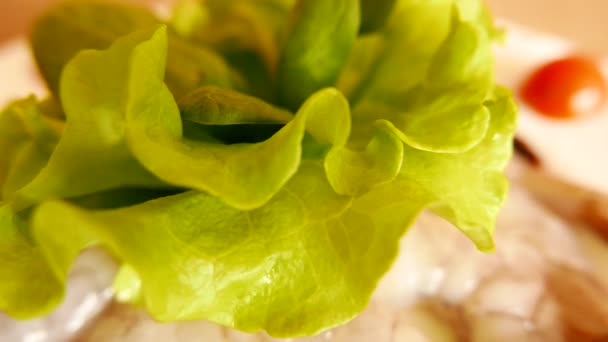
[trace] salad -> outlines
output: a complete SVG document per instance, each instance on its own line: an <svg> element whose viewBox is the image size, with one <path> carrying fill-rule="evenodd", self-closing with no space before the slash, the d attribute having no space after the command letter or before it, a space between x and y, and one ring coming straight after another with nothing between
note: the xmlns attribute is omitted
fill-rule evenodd
<svg viewBox="0 0 608 342"><path fill-rule="evenodd" d="M509 186L503 171L511 156L517 111L509 91L495 84L492 44L503 37L480 0L415 1L287 0L184 1L165 22L147 10L115 3L76 1L59 4L37 20L29 39L38 67L52 95L45 99L30 97L11 103L0 115L0 309L16 319L28 319L49 314L63 299L68 272L82 250L100 246L121 265L112 287L119 299L144 308L157 321L205 320L246 332L264 331L275 337L309 336L348 322L366 308L377 285L397 256L400 239L421 211L427 209L456 226L482 252L494 251L493 230Z"/></svg>

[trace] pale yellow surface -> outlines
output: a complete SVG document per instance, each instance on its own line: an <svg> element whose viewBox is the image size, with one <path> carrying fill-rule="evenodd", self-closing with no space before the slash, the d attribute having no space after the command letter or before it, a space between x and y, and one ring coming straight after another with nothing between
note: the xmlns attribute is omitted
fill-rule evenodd
<svg viewBox="0 0 608 342"><path fill-rule="evenodd" d="M608 0L487 0L495 15L507 18L535 28L555 33L577 42L584 49L594 53L608 54Z"/></svg>

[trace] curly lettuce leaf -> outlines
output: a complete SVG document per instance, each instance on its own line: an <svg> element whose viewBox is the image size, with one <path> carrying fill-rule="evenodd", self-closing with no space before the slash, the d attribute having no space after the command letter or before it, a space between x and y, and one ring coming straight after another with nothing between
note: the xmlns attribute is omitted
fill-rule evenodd
<svg viewBox="0 0 608 342"><path fill-rule="evenodd" d="M481 18L484 8L476 1L443 2L443 6L453 5L451 18L442 18L431 13L432 6L425 6L414 1L400 1L401 11L397 11L394 17L399 18L428 11L428 19L449 22L449 30L441 42L433 49L429 47L425 57L420 57L425 51L404 51L392 50L397 43L389 43L392 31L401 25L411 25L403 21L393 22L387 31L363 42L370 50L357 50L361 55L350 64L369 74L350 76L354 81L365 79L369 82L360 94L352 93L358 101L353 113L353 146L365 141L372 123L380 119L388 120L398 129L397 134L405 144L404 165L397 181L402 183L406 179L417 187L425 189L425 199L432 199L430 204L434 211L461 229L483 251L493 250L492 234L495 220L507 191L507 183L503 175L504 164L510 157L511 141L515 127L515 108L507 92L495 89L489 31ZM405 82L399 87L394 87L386 77L375 78L394 57L420 61L422 69L411 73L410 65L404 64L402 69L392 73L401 74ZM420 39L434 33L409 31L412 35L411 39ZM411 75L419 75L419 79L409 83ZM344 79L342 84L355 88ZM476 163L482 157L486 164ZM444 35L437 30L437 38Z"/></svg>
<svg viewBox="0 0 608 342"><path fill-rule="evenodd" d="M85 1L68 1L55 6L36 21L30 39L35 58L39 68L51 91L55 94L59 94L61 74L66 64L83 49L106 49L118 38L138 30L154 29L162 22L146 9L115 3L111 3L94 0ZM204 46L190 44L176 34L170 32L169 49L165 80L172 91L178 97L184 95L202 85L209 84L224 87L244 88L242 77L229 67L223 58L214 51Z"/></svg>
<svg viewBox="0 0 608 342"><path fill-rule="evenodd" d="M288 14L295 0L182 0L174 9L172 23L174 28L193 43L212 47L217 51L244 77L247 84L247 92L265 100L275 102L277 97L276 74L280 51L284 43L288 20Z"/></svg>
<svg viewBox="0 0 608 342"><path fill-rule="evenodd" d="M47 108L32 97L31 97L10 104L0 115L0 199L7 198L32 180L46 164L58 141L63 127L63 122L46 114Z"/></svg>
<svg viewBox="0 0 608 342"><path fill-rule="evenodd" d="M127 131L130 148L138 159L146 168L166 182L190 188L202 190L219 197L232 206L242 209L251 209L261 206L271 198L296 172L300 163L302 152L302 143L306 127L318 131L317 137L327 144L345 144L350 126L347 101L330 90L319 95L308 102L309 106L304 105L293 121L285 126L268 140L255 144L240 144L228 145L195 141L184 139L181 130L181 119L177 106L172 110L161 115L151 115L158 109L148 105L147 101L151 96L160 97L159 93L149 93L141 97L144 106L129 119ZM336 127L335 131L325 131L326 123ZM157 84L162 85L162 80L157 80ZM145 83L152 84L152 80Z"/></svg>
<svg viewBox="0 0 608 342"><path fill-rule="evenodd" d="M381 42L376 44L373 50L355 48L355 52L372 55L366 58L370 60L372 65L367 68L359 69L359 64L349 64L347 68L363 74L358 79L358 84L348 86L354 89L348 98L355 107L362 98L381 98L387 94L395 94L404 92L419 84L425 77L430 62L435 53L450 31L450 22L453 0L441 0L432 2L412 0L401 0L396 4L393 12L386 25L377 35ZM353 55L350 60L356 60L357 56ZM365 36L359 39L366 39Z"/></svg>
<svg viewBox="0 0 608 342"><path fill-rule="evenodd" d="M310 335L350 320L367 305L373 290L396 256L398 241L421 210L428 208L460 228L482 251L492 251L494 221L506 194L507 183L502 172L510 156L516 116L510 93L494 85L490 47L493 34L484 8L477 0L399 1L379 29L357 40L347 67L331 68L333 52L315 64L293 54L293 63L306 66L295 73L290 88L316 71L339 78L339 90L318 84L294 93L304 104L292 103L295 114L274 106L275 102L216 87L204 87L176 101L170 91L171 35L163 28L138 31L120 39L105 51L83 51L64 67L60 93L67 120L62 137L37 177L16 193L38 207L19 212L13 202L0 205L0 281L0 308L19 318L49 312L61 298L68 269L79 251L92 245L103 246L124 265L114 285L122 300L136 301L160 321L206 319L244 331L265 330L278 337ZM341 27L341 16L316 18L317 14L293 18L295 27L290 38L307 49L318 42L293 32L326 32L330 21ZM284 8L291 0L257 0ZM30 284L35 272L38 282L50 285L46 290ZM275 83L260 83L268 92L274 92ZM229 8L242 0L214 3ZM340 1L315 4L326 10Z"/></svg>
<svg viewBox="0 0 608 342"><path fill-rule="evenodd" d="M274 106L255 97L246 95L238 92L210 86L200 88L184 97L179 100L179 105L182 119L205 125L225 125L248 124L265 124L280 123L284 124L288 122L293 118L293 114L286 110Z"/></svg>
<svg viewBox="0 0 608 342"><path fill-rule="evenodd" d="M296 4L291 15L290 30L286 44L282 51L278 69L280 101L289 108L296 108L311 94L320 89L334 85L347 61L358 33L360 22L360 10L358 1L348 0L300 0Z"/></svg>
<svg viewBox="0 0 608 342"><path fill-rule="evenodd" d="M393 50L400 42L390 43L394 32L390 31L366 44L374 44L380 56L376 61L370 51L359 51L365 55L359 60L352 60L352 65L367 71L367 76L361 76L368 79L364 89L359 89L359 93L351 93L356 104L353 115L354 128L363 142L369 134L371 123L379 119L388 119L399 129L402 140L409 146L423 150L445 153L457 153L466 151L479 143L486 134L490 117L484 102L493 89L493 61L489 37L483 27L462 19L457 6L451 9L452 18L445 18L450 31L439 45L432 45L426 50ZM399 69L388 71L385 67L399 60L404 59L412 62ZM416 14L414 3L413 8L407 7L395 17L404 20L403 16ZM420 37L409 31L412 40L420 42L429 32L420 33ZM401 76L399 87L391 83L396 76ZM433 13L428 13L430 20L439 20ZM427 6L416 5L427 11ZM394 39L403 35L397 34Z"/></svg>
<svg viewBox="0 0 608 342"><path fill-rule="evenodd" d="M453 30L454 21L460 21L472 26L491 39L495 39L498 34L486 7L481 0L436 0L431 2L415 0L398 0L393 6L393 11L382 28L372 35L365 35L358 38L349 62L343 75L349 78L340 80L340 90L344 89L352 103L355 104L363 98L381 98L386 94L398 94L406 92L421 83L430 80L427 76L428 69L439 49ZM449 52L459 52L458 44L444 55L450 57Z"/></svg>
<svg viewBox="0 0 608 342"><path fill-rule="evenodd" d="M355 179L367 175L360 170L365 163L374 162L369 179L359 179L356 190L373 188L376 183L386 183L396 176L401 166L402 146L389 124L378 123L378 134L365 151L358 152L345 149L350 127L348 103L335 89L326 89L309 98L294 118L270 140L281 138L285 148L294 151L296 173L260 207L244 210L225 203L225 199L207 193L191 192L150 201L143 204L114 210L89 211L64 202L48 202L37 208L32 225L33 246L42 250L41 263L48 263L53 272L46 275L61 285L77 251L97 241L137 272L141 279L141 292L145 306L158 320L172 320L204 318L247 331L265 330L277 336L305 335L347 321L364 308L380 276L388 267L395 254L399 236L406 225L396 225L390 230L376 228L371 217L350 208L355 198L337 193L343 186L330 184L331 175L342 175ZM127 131L161 118L172 119L166 114L176 108L162 80L163 54L151 46L166 44L165 31L161 28L153 34L135 33L118 42L108 51L84 53L91 69L96 69L100 61L109 62L114 54L123 53L135 64L120 73L135 80L115 79L128 87L133 102L126 106L140 109L127 121ZM327 146L326 157L303 162L300 158L304 128L312 135L315 144ZM68 247L48 239L58 230L67 235L80 234L83 239L63 240ZM346 228L354 226L356 230L347 248L339 245ZM395 216L409 222L414 214L408 210L400 210ZM257 165L246 170L264 173L266 165ZM210 167L208 177L218 179L218 174ZM77 57L67 68L81 65ZM277 151L269 150L264 155L272 158ZM244 188L253 196L260 190ZM328 117L334 117L334 124L326 125ZM337 308L336 298L346 298ZM266 318L260 314L260 308L267 310ZM189 277L184 277L184 269L189 269ZM217 152L230 156L230 150ZM386 160L393 160L385 171ZM300 303L295 309L293 299ZM387 241L392 241L392 247L386 246ZM153 130L154 124L143 131ZM257 146L245 144L237 147ZM230 147L222 144L218 149Z"/></svg>
<svg viewBox="0 0 608 342"><path fill-rule="evenodd" d="M33 180L14 194L14 200L24 206L35 204L48 199L74 197L125 186L159 187L163 185L159 180L140 165L127 148L125 133L125 118L128 111L132 109L133 94L129 93L128 86L132 81L129 75L131 60L136 51L150 49L149 45L139 43L150 37L150 32L138 31L115 42L109 50L105 51L88 50L80 53L66 66L62 76L61 91L61 98L66 117L66 122L64 131L47 164ZM166 46L151 46L156 53L164 54Z"/></svg>
<svg viewBox="0 0 608 342"><path fill-rule="evenodd" d="M13 317L23 319L48 313L56 307L62 299L65 288L66 279L69 268L81 250L93 242L87 231L75 229L68 239L63 235L56 232L68 232L66 228L62 227L56 231L45 231L33 237L28 225L28 212L17 213L9 204L0 202L0 256L2 263L0 270L0 310L4 311ZM69 225L77 223L70 221ZM44 241L38 245L37 241Z"/></svg>
<svg viewBox="0 0 608 342"><path fill-rule="evenodd" d="M402 167L404 150L395 127L388 121L380 120L374 124L374 132L372 138L362 151L345 148L335 148L326 155L325 166L328 179L335 191L341 194L346 194L354 196L364 194L376 186L384 183L388 183L395 179Z"/></svg>
<svg viewBox="0 0 608 342"><path fill-rule="evenodd" d="M144 305L155 318L162 321L204 318L228 326L251 332L263 329L275 336L295 336L316 334L322 329L344 323L364 308L381 274L386 271L397 252L398 238L420 208L395 205L391 198L374 204L372 214L368 213L365 196L357 200L335 194L325 179L323 169L318 163L309 162L302 164L297 174L266 206L250 211L240 211L207 194L193 192L152 201L139 206L111 211L89 212L58 202L44 204L37 212L34 221L35 233L66 226L50 217L78 221L78 227L92 231L141 277L141 293Z"/></svg>
<svg viewBox="0 0 608 342"><path fill-rule="evenodd" d="M515 110L507 92L498 88L489 106L493 117L488 136L482 144L456 160L440 162L435 169L425 169L426 177L420 177L415 167L404 168L395 181L377 186L363 195L355 197L337 195L326 180L322 166L317 162L304 162L289 183L267 204L255 210L240 211L207 194L192 192L162 198L132 207L107 211L87 211L62 202L47 203L39 208L34 219L34 236L63 227L77 227L88 230L129 266L123 290L136 291L131 294L143 304L160 321L205 318L218 323L251 332L264 329L274 336L291 336L310 335L348 320L365 307L378 279L395 257L399 238L418 212L427 206L446 217L458 213L451 219L460 224L479 224L478 212L497 208L496 202L502 202L504 195L496 196L495 187L504 188L507 182L500 171L511 152L509 147ZM405 163L422 168L437 163L438 154L412 149ZM480 248L490 249L490 232L466 231L478 240ZM446 165L452 176L439 183L436 174L445 175ZM464 178L466 182L454 185L453 180ZM487 153L497 147L499 153L493 156ZM488 212L486 218L492 219L494 213Z"/></svg>
<svg viewBox="0 0 608 342"><path fill-rule="evenodd" d="M342 154L349 153L348 159L354 162L357 152L343 150L350 132L350 113L347 101L335 90L327 89L312 96L300 109L293 119L268 140L255 144L240 144L228 145L190 140L184 137L180 112L162 80L163 65L161 49L137 50L131 65L130 86L129 91L132 101L127 117L126 132L129 147L133 154L147 169L167 183L204 191L220 198L233 207L241 209L255 209L270 200L297 171L302 157L302 142L307 131L320 143L332 146L331 155L336 156L336 149ZM374 182L381 181L387 176L382 169L388 167L392 169L387 173L395 175L400 163L382 154L375 165L370 165L369 160L359 160L372 172L381 169ZM225 94L221 100L241 113L249 112L252 102L245 96L226 96L232 93L218 91L217 94ZM380 138L370 143L375 152L385 144L395 144L394 140ZM224 117L209 113L203 122L214 124L213 120L221 120L215 124L224 123ZM346 169L339 156L331 159L334 167ZM371 176L359 182L358 177L351 177L357 183L370 183ZM244 115L239 115L240 124L252 120ZM164 43L160 38L151 40L160 46ZM387 153L400 153L399 148L394 148ZM150 105L151 98L158 103L154 106ZM265 112L256 112L261 117ZM257 106L263 105L256 101Z"/></svg>
<svg viewBox="0 0 608 342"><path fill-rule="evenodd" d="M27 219L21 215L17 215L14 210L5 203L0 203L0 256L2 260L2 267L0 267L0 309L13 317L25 319L34 316L46 314L56 306L61 298L60 294L63 290L63 284L57 281L42 253L28 235Z"/></svg>
<svg viewBox="0 0 608 342"><path fill-rule="evenodd" d="M473 241L478 249L487 252L494 251L493 233L496 219L508 192L508 183L503 171L512 153L512 143L515 126L517 109L509 91L498 87L486 104L491 117L488 130L483 140L473 148L463 153L455 154L439 154L412 148L405 144L404 163L396 182L407 184L424 193L424 199L431 199L429 205L431 210L452 223Z"/></svg>
<svg viewBox="0 0 608 342"><path fill-rule="evenodd" d="M296 0L209 0L205 1L189 0L183 0L174 10L172 23L176 30L183 35L196 42L213 46L224 55L247 51L253 52L260 57L269 73L275 73L280 51L281 37L287 25L287 15Z"/></svg>
<svg viewBox="0 0 608 342"><path fill-rule="evenodd" d="M381 29L391 14L393 9L397 2L397 0L360 0L361 18L360 33L369 33Z"/></svg>

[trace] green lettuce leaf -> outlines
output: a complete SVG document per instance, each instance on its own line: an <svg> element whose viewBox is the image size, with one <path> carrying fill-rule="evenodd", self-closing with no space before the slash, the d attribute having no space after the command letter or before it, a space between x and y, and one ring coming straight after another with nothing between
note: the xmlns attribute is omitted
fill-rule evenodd
<svg viewBox="0 0 608 342"><path fill-rule="evenodd" d="M30 38L33 52L39 68L52 92L59 95L61 74L66 64L83 49L106 49L118 38L137 30L153 29L161 23L153 14L142 8L95 0L75 1L71 0L57 5L40 17L36 22ZM176 34L170 33L168 60L166 66L166 83L176 96L182 96L202 85L209 84L224 87L244 88L243 79L227 65L223 58L214 51L201 45L192 45Z"/></svg>
<svg viewBox="0 0 608 342"><path fill-rule="evenodd" d="M367 45L374 43L379 56L373 66L374 58L366 57L352 62L353 66L367 71L369 75L357 78L367 80L364 88L350 97L356 103L353 115L354 127L360 141L365 141L370 132L371 123L379 119L389 119L400 131L400 136L405 143L414 148L436 152L455 153L466 151L479 143L486 134L490 117L484 102L493 89L493 68L492 53L488 33L478 24L463 20L457 7L451 7L453 16L447 20L449 32L437 47L433 44L428 32L420 32L418 37L409 30L413 44L427 38L427 45L435 48L415 50L392 50L402 42L389 43L395 33L391 31L380 37L385 42L367 41ZM411 15L421 15L417 10L431 11L428 7L414 2L397 15L400 25ZM383 69L402 59L412 62L396 70ZM401 77L399 86L392 84L391 78L396 80L396 75ZM433 13L428 13L429 21L440 19ZM398 26L389 29L402 29ZM437 33L442 39L444 34Z"/></svg>
<svg viewBox="0 0 608 342"><path fill-rule="evenodd" d="M287 24L287 15L296 0L209 0L205 1L187 0L178 5L173 14L173 26L183 35L199 43L211 45L224 54L247 51L255 52L261 58L269 72L274 73L278 62L281 39Z"/></svg>
<svg viewBox="0 0 608 342"><path fill-rule="evenodd" d="M283 109L276 107L257 98L234 91L209 86L202 87L180 99L179 104L182 119L205 125L225 125L248 124L265 124L280 123L284 124L288 122L293 118L293 114Z"/></svg>
<svg viewBox="0 0 608 342"><path fill-rule="evenodd" d="M296 3L291 17L290 30L287 42L282 52L279 64L279 89L280 99L287 107L296 108L312 93L325 87L333 86L347 61L358 33L360 21L360 10L358 1L348 0L301 0Z"/></svg>
<svg viewBox="0 0 608 342"><path fill-rule="evenodd" d="M296 173L302 157L302 142L307 131L321 144L332 145L332 167L344 170L348 167L342 157L354 162L359 153L343 150L350 132L349 108L345 99L334 90L329 89L313 95L290 122L268 140L255 144L243 144L227 145L189 140L183 137L181 116L162 80L163 63L162 55L151 50L135 51L131 69L131 86L128 92L132 99L127 116L127 136L129 147L137 159L150 171L168 183L207 192L220 198L228 204L240 209L254 209L266 203ZM396 175L401 160L399 147L388 151L397 155L398 163L382 154L375 164L369 163L370 157L360 160L371 173L380 172L372 182L383 181L385 167L390 168L388 177ZM231 92L216 90L215 94L224 94L221 101L243 113L255 113L247 110L256 109L263 105L244 96L230 96ZM202 121L199 115L197 120L209 124L222 124L231 113L223 110L222 115L207 114ZM382 151L384 144L396 145L395 140L383 139L384 134L369 144L374 152ZM351 177L358 183L369 183L372 178ZM244 115L237 115L240 124L252 121ZM258 111L258 117L269 111ZM191 118L190 111L186 111L185 116ZM152 98L158 105L151 106ZM339 192L348 191L340 187Z"/></svg>
<svg viewBox="0 0 608 342"><path fill-rule="evenodd" d="M25 319L34 316L46 314L59 303L63 289L63 284L57 280L41 252L28 235L27 219L21 215L17 215L12 208L5 203L0 203L0 256L2 260L2 267L0 267L0 309L13 317Z"/></svg>
<svg viewBox="0 0 608 342"><path fill-rule="evenodd" d="M372 65L358 72L366 73L359 78L359 84L350 87L355 88L349 99L354 106L363 98L382 98L388 94L398 94L409 90L423 81L425 77L432 58L449 33L454 0L440 0L431 2L412 0L400 0L396 5L392 14L383 30L378 33L382 43L376 43L376 49L371 51L364 49L354 49L358 52L371 55ZM358 64L347 66L357 72Z"/></svg>
<svg viewBox="0 0 608 342"><path fill-rule="evenodd" d="M256 144L240 144L228 145L195 141L184 139L180 131L181 118L176 110L158 115L149 112L159 110L149 105L149 98L163 99L158 92L143 94L140 98L146 103L129 120L127 130L129 145L135 156L153 173L168 183L207 192L220 198L233 207L241 209L254 209L269 201L297 171L302 158L302 144L306 131L319 143L331 147L326 167L330 170L330 179L341 194L354 191L345 187L364 187L369 183L373 184L395 176L401 165L401 144L391 137L386 137L394 132L380 129L376 131L376 139L370 142L368 151L361 153L345 149L350 130L350 114L347 101L335 90L328 89L319 92L310 97L292 120L269 139ZM361 179L362 173L345 179L353 179L347 185L339 186L341 175L350 167L354 170L364 169L370 173ZM153 80L148 80L142 75L137 77L152 90ZM156 83L162 86L162 80L157 78ZM169 131L171 127L175 128L174 132ZM142 70L151 70L148 66ZM243 115L239 119L248 119Z"/></svg>
<svg viewBox="0 0 608 342"><path fill-rule="evenodd" d="M394 7L398 0L360 0L361 16L361 22L360 33L369 33L382 28L388 18L391 14Z"/></svg>
<svg viewBox="0 0 608 342"><path fill-rule="evenodd" d="M380 276L388 267L395 254L399 236L406 225L396 225L389 231L377 230L370 217L350 209L354 197L337 194L326 175L366 176L370 179L360 179L356 191L361 192L396 177L401 164L402 146L389 123L378 123L378 135L360 155L344 147L349 134L350 118L347 102L336 90L326 89L308 99L293 120L268 141L283 138L285 148L294 151L296 175L287 178L288 184L274 190L273 197L255 209L240 210L222 198L205 193L191 192L150 201L140 205L114 210L88 211L63 202L47 202L37 209L32 223L33 247L42 250L39 262L48 264L53 271L45 276L62 285L72 260L79 250L97 240L141 276L141 294L146 307L158 320L172 320L204 318L247 331L265 330L277 336L306 335L347 321L364 308ZM91 69L99 68L96 62L110 62L115 54L129 55L133 65L120 73L131 79L115 79L128 87L131 98L137 100L126 106L139 109L127 122L127 130L136 129L150 119L163 118L175 107L162 80L162 49L150 48L167 42L162 29L151 35L138 32L120 40L109 51L83 53ZM308 129L317 144L328 145L327 157L301 162L300 157L304 128ZM68 246L48 242L48 235L58 231L67 235L80 234L83 239L63 240ZM341 245L345 226L352 226L356 221L357 233L346 250ZM269 187L256 184L257 188L245 189L250 197ZM409 222L414 213L401 209L397 216ZM376 162L371 172L361 173L363 163ZM335 116L335 125L325 126L328 116ZM78 56L65 70L81 65ZM182 276L184 268L192 269L192 278ZM247 169L265 172L266 164ZM374 255L363 263L362 255L353 251ZM260 316L259 310L263 307L268 309L267 317ZM264 155L274 157L278 152L269 149ZM367 262L371 263L363 275L360 268ZM224 269L212 278L209 270ZM335 307L338 296L345 299L339 307ZM293 299L301 303L299 310L293 308ZM219 154L230 155L230 150L219 150ZM348 175L351 165L357 174ZM278 164L267 172L283 168ZM208 177L218 179L217 174L209 173ZM340 280L341 286L328 286ZM227 259L216 264L223 254ZM386 246L387 240L392 241L392 248ZM268 273L268 281L259 277ZM154 124L142 131L153 130ZM121 229L128 226L138 229ZM385 234L392 236L385 241ZM394 202L384 204L392 207Z"/></svg>
<svg viewBox="0 0 608 342"><path fill-rule="evenodd" d="M159 77L158 62L154 73L149 72L156 61L148 56L142 56L141 61L151 61L149 65L134 63L135 72L140 71L131 78L137 82L138 89L132 89L131 94L141 90L137 97L142 103L134 103L135 107L140 106L128 118L127 132L130 147L134 154L143 165L166 182L205 191L221 198L229 204L242 209L250 209L258 207L270 199L287 181L297 170L301 155L301 143L304 136L304 131L309 121L315 121L315 115L322 115L328 112L327 108L309 110L304 107L294 121L283 128L269 140L256 144L243 144L229 145L191 141L183 138L180 113L175 103L158 114L159 108L150 105L150 99L154 98L160 105L173 102L170 93L163 91L162 70ZM337 103L334 125L341 127L348 118L348 104L343 99ZM328 143L332 143L336 138L327 136Z"/></svg>
<svg viewBox="0 0 608 342"><path fill-rule="evenodd" d="M59 304L63 296L67 274L70 266L76 258L80 250L93 243L91 237L87 235L88 231L76 229L66 240L66 235L57 234L58 231L45 231L33 237L28 225L28 212L17 213L8 203L0 203L0 256L2 263L0 270L0 309L15 318L24 319L49 313ZM67 232L66 228L60 228L60 232ZM39 245L36 240L45 242ZM71 222L70 225L78 222Z"/></svg>
<svg viewBox="0 0 608 342"><path fill-rule="evenodd" d="M172 23L174 28L193 43L200 45L211 46L223 55L230 65L241 73L246 80L248 93L267 101L276 102L277 98L277 83L276 76L280 51L285 42L289 13L296 0L182 0L176 7L173 13Z"/></svg>
<svg viewBox="0 0 608 342"><path fill-rule="evenodd" d="M488 252L494 250L493 234L496 218L508 192L508 183L503 171L512 153L512 142L517 110L509 91L498 87L485 104L491 116L489 127L483 140L467 152L456 154L442 154L428 152L405 146L403 166L396 182L413 187L424 194L424 199L431 199L429 205L431 210L451 222L472 240L480 250Z"/></svg>
<svg viewBox="0 0 608 342"><path fill-rule="evenodd" d="M508 190L503 170L511 154L517 112L509 92L495 85L490 45L496 33L484 6L478 0L396 0L391 10L371 18L374 29L359 38L359 1L300 1L293 9L291 21L285 16L292 0L208 1L200 7L209 16L201 31L186 31L196 44L160 26L154 18L143 31L123 6L75 3L58 7L42 19L36 38L42 40L48 23L49 43L74 36L75 42L53 56L51 46L40 43L37 54L49 84L57 84L64 116L48 114L44 105L30 99L11 105L0 117L0 184L4 193L0 207L0 309L19 319L45 314L61 301L69 268L82 249L101 245L123 265L114 285L120 300L138 303L159 321L205 319L244 331L264 330L277 337L308 336L350 320L365 308L378 282L396 257L400 238L420 211L428 208L461 229L481 251L492 251L494 223ZM235 85L203 81L198 72L208 70L233 81L233 74L219 56L227 56L257 89L229 90ZM218 24L227 17L226 30L206 42L194 37ZM221 70L197 57L199 49L210 51L226 68ZM281 48L281 56L273 62L268 52L264 39ZM242 13L248 24L231 23ZM104 51L80 50L85 47L108 48ZM282 29L287 21L294 25L288 33ZM191 58L202 65L186 68ZM279 90L282 103L271 95ZM260 41L246 41L260 33ZM272 68L278 69L278 86ZM287 104L291 112L278 106Z"/></svg>
<svg viewBox="0 0 608 342"><path fill-rule="evenodd" d="M30 98L12 103L0 114L0 160L0 199L7 198L32 180L46 164L58 141L63 127L62 121L45 114L47 110L44 105L40 103L34 98Z"/></svg>
<svg viewBox="0 0 608 342"><path fill-rule="evenodd" d="M129 75L131 60L138 50L146 52L152 48L158 54L166 53L166 45L140 44L142 40L149 38L150 32L140 31L116 41L109 50L102 52L90 50L82 52L67 65L63 73L61 87L61 98L66 117L64 132L47 164L33 180L14 194L14 200L21 206L28 206L48 199L74 197L125 186L159 187L163 185L158 179L141 166L128 150L125 137L125 118L128 111L132 109L133 95L128 92L129 82L133 82Z"/></svg>
<svg viewBox="0 0 608 342"><path fill-rule="evenodd" d="M265 206L251 211L240 211L207 194L193 192L152 201L139 206L111 211L87 212L60 202L44 204L36 213L34 228L37 233L66 226L62 223L51 220L49 216L80 221L75 227L91 230L139 275L144 305L153 316L160 321L203 318L242 330L251 332L263 329L275 336L297 336L314 334L325 328L344 323L364 308L379 278L388 268L396 253L399 238L420 207L397 206L392 197L375 203L370 215L366 196L356 200L335 194L325 179L322 167L316 163L308 162L301 165L297 175Z"/></svg>
<svg viewBox="0 0 608 342"><path fill-rule="evenodd" d="M82 250L98 244L97 239L90 230L80 228L79 220L71 221L69 217L61 218L61 223L54 222L60 217L49 220L45 219L44 226L57 228L36 231L32 229L30 210L19 211L7 202L0 202L0 257L2 267L0 267L0 310L18 319L26 319L51 313L61 301L65 293L66 279L72 264ZM73 200L70 202L89 208L114 208L133 205L161 196L158 192L123 189L106 193L102 193Z"/></svg>

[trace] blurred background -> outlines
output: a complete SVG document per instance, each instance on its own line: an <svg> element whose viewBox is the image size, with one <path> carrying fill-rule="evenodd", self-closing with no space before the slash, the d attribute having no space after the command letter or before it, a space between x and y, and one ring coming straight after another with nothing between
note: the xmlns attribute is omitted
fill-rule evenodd
<svg viewBox="0 0 608 342"><path fill-rule="evenodd" d="M586 50L598 53L608 53L608 5L608 0L486 0L496 16L508 18L526 25L555 33L576 41ZM26 32L30 22L46 7L62 0L0 0L0 42ZM167 2L172 2L176 0L122 0L134 3Z"/></svg>
<svg viewBox="0 0 608 342"><path fill-rule="evenodd" d="M496 18L502 18L544 31L550 32L576 42L584 50L594 53L608 55L608 0L486 0ZM34 19L49 6L65 0L0 0L0 49L3 42L19 37L26 33ZM117 2L141 4L160 3L172 3L180 0L111 0ZM10 74L1 73L0 78L11 79ZM530 59L525 51L520 51L524 59ZM18 89L28 89L29 84L25 83ZM16 73L14 79L20 79L20 74ZM16 68L17 73L24 68ZM7 89L13 88L12 84L8 85Z"/></svg>

